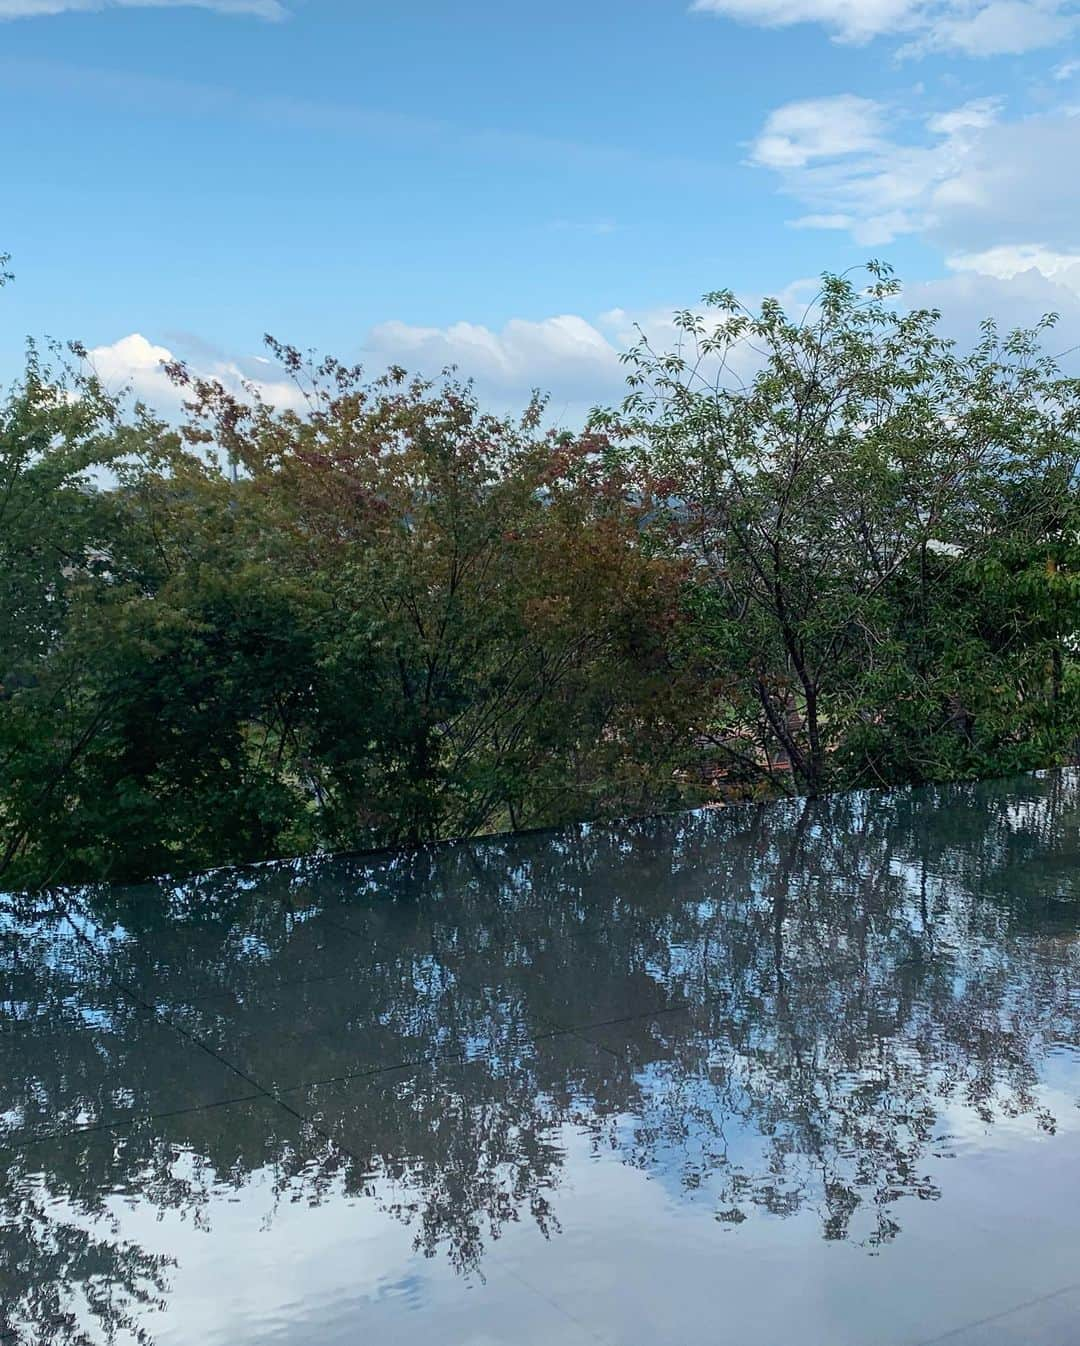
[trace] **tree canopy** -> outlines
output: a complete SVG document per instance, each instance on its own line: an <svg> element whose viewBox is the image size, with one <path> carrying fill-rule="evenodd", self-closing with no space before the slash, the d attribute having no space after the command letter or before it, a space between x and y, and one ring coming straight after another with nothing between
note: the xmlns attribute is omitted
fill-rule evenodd
<svg viewBox="0 0 1080 1346"><path fill-rule="evenodd" d="M539 399L517 419L491 413L452 371L431 382L392 368L380 377L273 342L270 351L303 391L302 410L283 410L172 365L187 406L179 426L109 393L73 349L34 348L0 414L0 879L6 887L145 876L316 849L393 845L647 811L744 795L988 775L1067 760L1080 736L1078 508L1080 386L1042 352L1046 326L1003 336L988 322L974 351L962 353L940 336L936 312L896 310L897 286L885 267L872 267L869 286L827 275L815 304L796 320L770 300L752 314L725 291L705 297L710 316L680 313L681 349L659 354L644 341L627 355L630 397L577 432L545 430Z"/></svg>

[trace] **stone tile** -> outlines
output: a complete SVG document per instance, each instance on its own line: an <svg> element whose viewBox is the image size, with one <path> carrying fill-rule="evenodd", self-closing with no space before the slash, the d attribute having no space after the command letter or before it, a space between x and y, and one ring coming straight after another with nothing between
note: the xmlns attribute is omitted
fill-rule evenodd
<svg viewBox="0 0 1080 1346"><path fill-rule="evenodd" d="M551 1128L562 1126L568 1117L599 1127L605 1108L602 1099L614 1096L612 1060L594 1046L573 1034L555 1034L543 1039L521 1041L510 1053L402 1067L286 1091L280 1097L374 1172L425 1171L432 1175L452 1165L459 1173L461 1159L496 1169L545 1158ZM468 1220L467 1202L461 1201L459 1214Z"/></svg>
<svg viewBox="0 0 1080 1346"><path fill-rule="evenodd" d="M522 1019L517 1006L458 983L432 958L395 959L384 964L373 960L363 973L321 981L259 987L168 1006L169 1020L271 1091L432 1060L483 1056L510 1057L534 1034L533 1026Z"/></svg>
<svg viewBox="0 0 1080 1346"><path fill-rule="evenodd" d="M142 1007L117 992L111 1003L65 1015L54 1024L40 1023L0 1036L0 1146L30 1138L113 1124L165 1112L190 1109L248 1096L254 1092L252 1085Z"/></svg>
<svg viewBox="0 0 1080 1346"><path fill-rule="evenodd" d="M72 1017L110 1003L114 994L110 980L95 955L63 916L49 910L44 903L20 903L16 909L0 910L0 1034Z"/></svg>
<svg viewBox="0 0 1080 1346"><path fill-rule="evenodd" d="M130 988L135 994L162 1007L187 1004L217 997L239 997L255 989L362 974L372 959L372 943L311 911L287 911L274 907L259 915L227 913L215 921L175 922L165 920L141 930L77 915L72 918L92 945L109 980Z"/></svg>

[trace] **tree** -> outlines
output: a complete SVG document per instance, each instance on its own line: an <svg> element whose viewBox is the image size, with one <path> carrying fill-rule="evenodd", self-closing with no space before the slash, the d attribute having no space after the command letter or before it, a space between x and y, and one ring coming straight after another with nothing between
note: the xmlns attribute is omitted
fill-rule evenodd
<svg viewBox="0 0 1080 1346"><path fill-rule="evenodd" d="M307 398L304 412L283 411L172 369L191 400L181 435L141 408L123 416L92 379L76 375L65 389L35 367L8 426L9 456L30 483L56 478L63 489L19 487L39 509L25 524L49 566L28 569L7 623L20 640L16 687L0 713L8 771L2 794L0 876L14 884L137 878L308 850L406 843L655 807L683 796L674 776L690 696L667 657L668 632L682 580L679 564L653 553L641 527L644 505L608 465L602 436L542 434L539 402L518 423L483 413L467 384L409 380L397 369L375 382L331 359L313 368L289 347L273 347Z"/></svg>
<svg viewBox="0 0 1080 1346"><path fill-rule="evenodd" d="M451 370L429 382L393 369L371 381L362 369L269 343L297 390L286 410L171 366L188 406L179 428L108 394L77 360L79 347L30 349L26 371L0 411L0 881L11 886L143 877L326 848L366 848L652 811L720 795L991 774L1063 761L1080 738L1078 437L1080 386L1040 353L1043 328L1001 338L991 324L967 357L939 336L934 311L892 312L897 283L877 266L868 289L829 275L814 306L795 322L772 300L751 316L727 292L709 296L719 321L679 314L685 351L659 356L644 342L628 354L633 390L625 407L578 432L544 431L539 397L516 419L489 413Z"/></svg>
<svg viewBox="0 0 1080 1346"><path fill-rule="evenodd" d="M1068 645L1078 629L1077 504L1080 387L1040 353L1040 338L1053 322L1002 338L989 322L975 351L963 358L938 332L936 310L893 311L888 305L900 288L886 267L870 265L870 284L860 291L850 278L825 275L820 293L799 322L769 299L752 315L727 291L706 296L719 321L681 312L682 351L660 356L644 340L628 354L632 390L621 417L601 421L639 443L638 464L651 491L666 500L672 550L693 559L696 574L687 592L686 656L712 670L723 689L705 731L732 771L771 779L813 794L832 784L984 773L1061 759L1080 730L1080 702ZM732 371L755 365L745 382Z"/></svg>
<svg viewBox="0 0 1080 1346"><path fill-rule="evenodd" d="M256 544L313 599L318 650L313 709L295 760L306 762L325 837L334 843L418 841L630 808L672 794L671 756L679 714L666 654L666 626L677 599L680 567L650 554L641 539L642 504L631 500L628 477L609 470L602 436L540 433L541 404L535 401L518 422L482 412L470 387L449 376L435 383L408 378L398 369L369 384L360 370L330 359L314 366L295 349L271 346L304 394L304 414L236 400L217 384L191 381L191 440L220 444L242 473L241 487L263 510Z"/></svg>
<svg viewBox="0 0 1080 1346"><path fill-rule="evenodd" d="M101 705L85 693L79 658L64 648L63 633L81 593L99 577L107 565L110 523L108 506L94 487L94 475L107 467L115 451L116 404L95 379L76 371L61 348L51 348L52 363L33 345L28 347L26 372L0 409L0 772L5 788L0 803L0 876L4 876L42 819L50 815L63 780L85 750L100 724Z"/></svg>

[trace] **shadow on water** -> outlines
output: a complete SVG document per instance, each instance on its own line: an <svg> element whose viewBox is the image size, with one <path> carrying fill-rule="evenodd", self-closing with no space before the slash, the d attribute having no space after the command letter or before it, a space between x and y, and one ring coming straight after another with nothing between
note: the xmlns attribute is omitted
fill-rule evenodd
<svg viewBox="0 0 1080 1346"><path fill-rule="evenodd" d="M881 1253L903 1235L906 1203L941 1196L958 1112L993 1128L1018 1120L1049 1137L1061 1122L1041 1087L1054 1060L1078 1091L1080 1026L1080 774L1069 772L997 783L851 795L452 846L406 856L300 862L139 889L89 889L60 895L65 916L17 905L0 922L0 1342L147 1341L170 1294L172 1260L126 1236L116 1203L183 1214L196 1225L258 1175L278 1203L371 1202L411 1228L417 1249L476 1276L500 1234L525 1220L557 1240L566 1127L594 1150L657 1179L676 1202L704 1204L731 1238L756 1211L783 1218L814 1212L819 1236Z"/></svg>

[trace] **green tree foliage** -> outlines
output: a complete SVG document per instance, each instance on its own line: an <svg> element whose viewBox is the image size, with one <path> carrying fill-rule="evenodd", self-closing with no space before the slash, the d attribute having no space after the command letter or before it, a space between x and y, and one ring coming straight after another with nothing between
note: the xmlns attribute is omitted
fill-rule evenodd
<svg viewBox="0 0 1080 1346"><path fill-rule="evenodd" d="M626 477L605 467L600 436L541 433L535 404L519 424L482 413L467 385L409 381L396 369L375 383L331 360L310 368L296 351L276 351L305 392L305 411L280 411L172 370L191 398L182 436L141 412L98 445L86 444L84 424L114 413L89 382L50 404L50 430L29 444L32 406L14 402L7 437L37 475L67 483L38 549L49 561L35 592L48 621L12 683L3 709L8 771L1 816L9 883L146 875L323 846L354 847L410 842L652 807L684 797L673 768L687 731L689 699L667 657L666 628L679 591L680 565L649 554ZM70 456L109 471L99 489L64 472Z"/></svg>
<svg viewBox="0 0 1080 1346"><path fill-rule="evenodd" d="M360 370L328 360L313 368L293 348L273 347L305 395L304 414L234 400L217 384L193 383L191 438L221 445L241 470L241 495L250 502L247 541L239 551L296 595L315 661L304 682L315 702L300 731L285 723L271 731L316 800L327 839L341 844L357 837L408 842L471 833L504 820L515 826L640 804L657 788L652 762L670 736L672 675L661 636L677 589L678 567L647 557L624 475L606 470L601 438L538 433L538 404L518 424L483 413L469 388L450 379L434 384L407 379L400 369L369 385Z"/></svg>
<svg viewBox="0 0 1080 1346"><path fill-rule="evenodd" d="M101 701L82 676L95 639L75 643L67 637L87 594L99 591L111 524L110 502L93 488L92 477L117 452L116 405L93 379L71 373L60 350L52 350L53 364L31 345L25 374L0 409L0 781L0 875L59 805L65 780L99 727Z"/></svg>
<svg viewBox="0 0 1080 1346"><path fill-rule="evenodd" d="M1074 656L1080 616L1078 479L1080 386L1040 352L1046 328L1003 336L988 322L974 351L963 357L937 333L937 311L894 312L888 304L899 288L885 267L874 265L867 289L831 275L801 321L793 321L774 300L751 314L728 291L706 296L719 318L678 314L684 347L659 356L644 341L628 354L632 388L621 431L637 440L640 468L653 490L668 500L671 548L695 562L685 595L684 656L717 679L721 688L705 732L728 771L757 781L763 770L810 793L832 786L989 774L1061 760L1080 732L1080 688Z"/></svg>
<svg viewBox="0 0 1080 1346"><path fill-rule="evenodd" d="M298 393L285 411L171 367L188 407L178 428L112 398L69 352L33 350L0 415L0 876L7 887L174 872L313 849L392 845L663 808L719 794L982 775L1063 760L1080 732L1077 468L1078 388L1041 355L1041 332L1001 337L988 325L976 350L963 358L938 336L933 312L892 313L893 280L879 267L868 291L828 276L817 304L797 323L770 301L754 316L720 293L718 323L682 313L684 352L659 356L643 344L629 354L633 391L625 408L578 433L544 431L539 400L518 420L489 414L453 375L428 383L394 368L381 378L271 342Z"/></svg>

